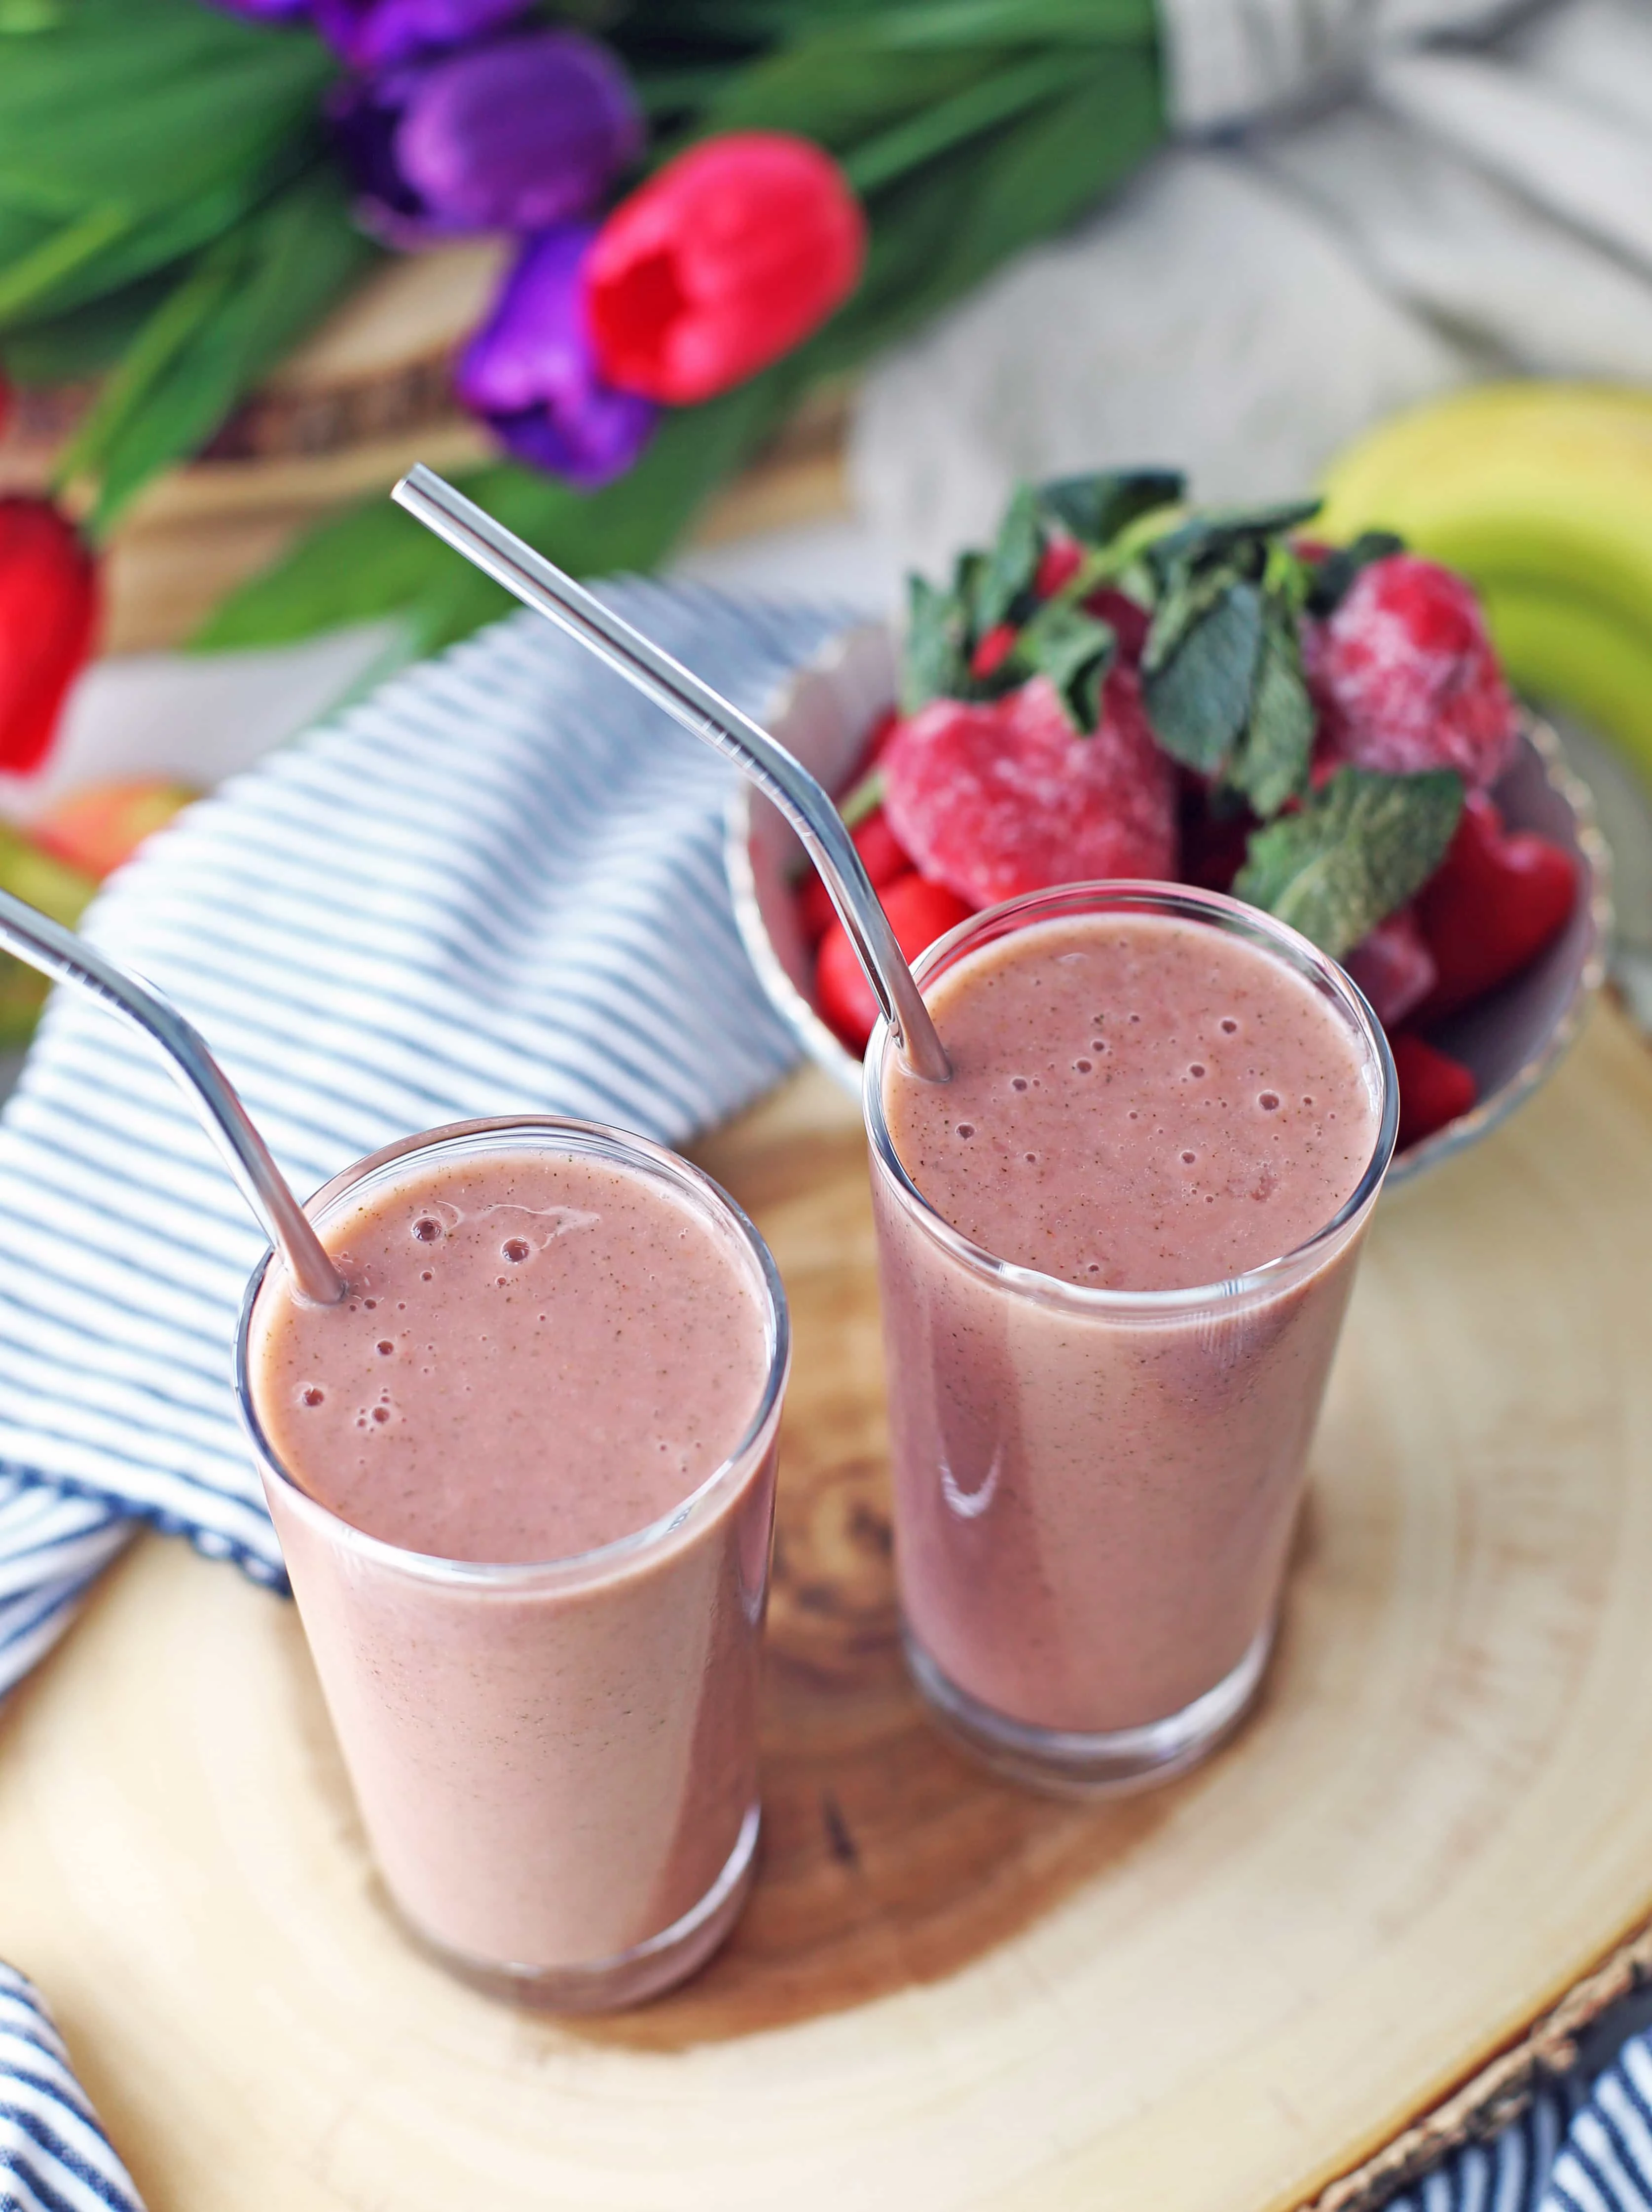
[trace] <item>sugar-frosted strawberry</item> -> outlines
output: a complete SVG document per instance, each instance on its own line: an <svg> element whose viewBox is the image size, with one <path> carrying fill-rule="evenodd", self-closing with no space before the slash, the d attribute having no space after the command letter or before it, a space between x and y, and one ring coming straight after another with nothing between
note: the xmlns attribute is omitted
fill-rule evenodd
<svg viewBox="0 0 1652 2212"><path fill-rule="evenodd" d="M1075 733L1052 683L1041 677L991 704L936 699L899 726L883 758L886 812L894 832L925 874L977 908L1056 884L1105 878L1172 876L1177 857L1175 768L1152 738L1133 672L1116 666L1105 682L1101 726L1090 736Z"/></svg>
<svg viewBox="0 0 1652 2212"><path fill-rule="evenodd" d="M1412 1032L1400 1031L1390 1039L1400 1088L1400 1110L1397 1146L1402 1152L1470 1110L1478 1101L1478 1083L1470 1068Z"/></svg>
<svg viewBox="0 0 1652 2212"><path fill-rule="evenodd" d="M1380 1024L1392 1032L1426 1000L1438 982L1438 969L1412 908L1406 906L1384 919L1345 956L1343 965L1365 995Z"/></svg>
<svg viewBox="0 0 1652 2212"><path fill-rule="evenodd" d="M1364 566L1333 614L1322 621L1304 620L1303 635L1305 669L1322 718L1325 748L1334 759L1375 771L1401 774L1442 767L1457 770L1472 787L1489 787L1507 764L1517 728L1515 706L1499 667L1478 599L1466 580L1433 562L1397 552Z"/></svg>

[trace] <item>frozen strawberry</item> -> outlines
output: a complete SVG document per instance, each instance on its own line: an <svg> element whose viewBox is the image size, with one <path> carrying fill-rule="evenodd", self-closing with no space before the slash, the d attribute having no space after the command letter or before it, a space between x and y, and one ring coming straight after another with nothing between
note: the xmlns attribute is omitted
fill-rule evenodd
<svg viewBox="0 0 1652 2212"><path fill-rule="evenodd" d="M866 817L852 832L853 840L875 889L912 870L912 861L892 832L880 807ZM816 944L835 919L835 911L823 880L811 872L798 894L798 914L808 942Z"/></svg>
<svg viewBox="0 0 1652 2212"><path fill-rule="evenodd" d="M1175 769L1154 742L1133 672L1115 666L1105 684L1102 723L1091 736L1076 734L1049 680L1040 677L990 705L937 699L901 724L884 754L885 807L891 826L922 872L977 908L1054 884L1106 878L1173 876L1177 856Z"/></svg>
<svg viewBox="0 0 1652 2212"><path fill-rule="evenodd" d="M1476 595L1464 580L1433 562L1397 552L1362 568L1343 600L1327 618L1303 623L1304 662L1309 684L1322 714L1326 744L1335 759L1378 772L1410 773L1437 767L1454 769L1473 787L1488 787L1506 767L1518 728L1515 704L1498 665Z"/></svg>
<svg viewBox="0 0 1652 2212"><path fill-rule="evenodd" d="M1505 833L1497 805L1485 793L1471 792L1445 859L1417 898L1417 912L1438 972L1437 984L1422 1010L1430 1021L1461 1008L1527 967L1565 925L1576 906L1578 885L1576 862L1570 854L1532 832Z"/></svg>
<svg viewBox="0 0 1652 2212"><path fill-rule="evenodd" d="M1429 998L1437 981L1437 968L1412 908L1406 907L1384 919L1346 955L1343 963L1385 1029L1394 1030Z"/></svg>
<svg viewBox="0 0 1652 2212"><path fill-rule="evenodd" d="M847 1045L862 1054L879 1011L846 930L835 918L821 943L817 970L817 1000L821 1014ZM903 953L909 961L968 916L971 910L944 887L910 872L880 889L880 899Z"/></svg>
<svg viewBox="0 0 1652 2212"><path fill-rule="evenodd" d="M1050 540L1042 550L1034 579L1033 590L1038 599L1047 599L1063 588L1084 563L1084 550L1076 539L1060 536Z"/></svg>
<svg viewBox="0 0 1652 2212"><path fill-rule="evenodd" d="M996 672L1015 647L1018 632L1011 623L1001 623L987 630L979 640L970 658L969 672L976 680L984 680Z"/></svg>
<svg viewBox="0 0 1652 2212"><path fill-rule="evenodd" d="M1478 1085L1471 1071L1464 1065L1411 1032L1402 1032L1390 1038L1400 1085L1400 1109L1397 1146L1403 1151L1471 1109L1478 1097Z"/></svg>

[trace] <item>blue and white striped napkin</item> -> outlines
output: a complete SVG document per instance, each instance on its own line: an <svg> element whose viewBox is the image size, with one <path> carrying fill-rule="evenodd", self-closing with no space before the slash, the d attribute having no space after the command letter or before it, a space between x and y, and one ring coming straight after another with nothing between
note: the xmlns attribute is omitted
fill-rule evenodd
<svg viewBox="0 0 1652 2212"><path fill-rule="evenodd" d="M143 2212L142 2203L124 2165L114 2152L72 2071L65 2047L39 1993L22 1974L0 1964L0 2212Z"/></svg>
<svg viewBox="0 0 1652 2212"><path fill-rule="evenodd" d="M720 817L731 770L548 623L522 614L393 681L363 706L288 746L196 807L118 875L87 918L86 933L165 989L203 1031L301 1194L396 1135L474 1115L560 1109L673 1141L726 1115L776 1080L793 1054L740 949L723 878ZM88 1582L144 1520L277 1583L281 1559L234 1415L228 1369L236 1308L263 1237L155 1048L81 994L58 993L0 1125L0 1692L21 1677L62 1631ZM780 683L847 619L838 610L739 602L708 588L631 581L613 588L611 603L749 711L763 712Z"/></svg>

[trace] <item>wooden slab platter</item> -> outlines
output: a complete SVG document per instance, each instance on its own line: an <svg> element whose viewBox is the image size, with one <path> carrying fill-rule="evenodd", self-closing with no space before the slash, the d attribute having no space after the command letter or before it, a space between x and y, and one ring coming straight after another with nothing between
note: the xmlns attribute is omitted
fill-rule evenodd
<svg viewBox="0 0 1652 2212"><path fill-rule="evenodd" d="M689 1987L635 2014L576 2026L509 2010L453 1984L403 1944L379 1898L292 1608L173 1541L140 1543L0 1721L0 1948L49 1993L90 2090L154 2212L1261 2212L1355 2203L1429 2132L1406 2130L1464 2085L1459 2116L1517 2086L1533 2022L1625 1977L1637 1953L1565 1999L1652 1911L1652 1059L1606 1007L1548 1090L1482 1146L1385 1201L1376 1223L1321 1433L1278 1656L1256 1720L1208 1769L1159 1794L1095 1809L1039 1801L978 1775L932 1733L904 1680L896 1644L871 1233L859 1131L823 1077L808 1075L699 1148L772 1239L794 1304L798 1358L784 1437L765 1727L766 1844L753 1904L729 1948Z"/></svg>

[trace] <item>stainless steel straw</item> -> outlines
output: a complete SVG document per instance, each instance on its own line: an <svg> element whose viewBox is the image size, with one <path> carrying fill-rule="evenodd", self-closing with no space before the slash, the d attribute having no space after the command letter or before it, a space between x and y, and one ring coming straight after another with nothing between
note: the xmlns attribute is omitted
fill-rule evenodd
<svg viewBox="0 0 1652 2212"><path fill-rule="evenodd" d="M336 1304L346 1295L347 1285L333 1265L235 1092L195 1029L161 995L74 933L9 893L0 891L0 944L22 961L52 977L75 983L102 1000L147 1034L168 1057L177 1079L191 1094L206 1126L272 1244L281 1254L303 1297L314 1304Z"/></svg>
<svg viewBox="0 0 1652 2212"><path fill-rule="evenodd" d="M445 480L423 465L416 465L395 488L392 496L424 525L503 587L580 641L698 737L735 762L791 821L823 876L908 1069L924 1079L945 1083L952 1072L941 1041L847 828L821 784L773 737Z"/></svg>

